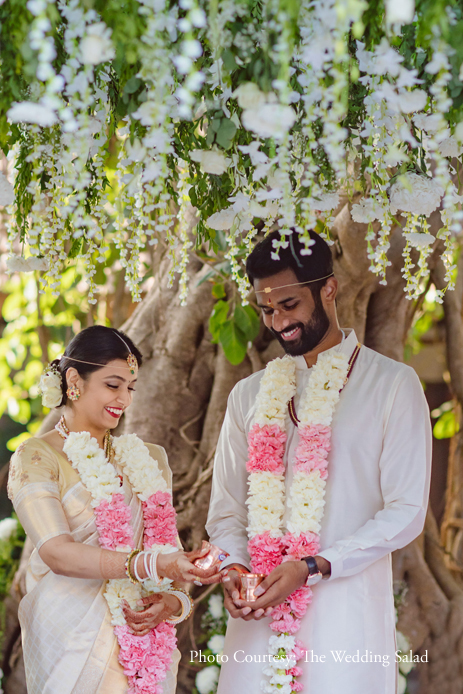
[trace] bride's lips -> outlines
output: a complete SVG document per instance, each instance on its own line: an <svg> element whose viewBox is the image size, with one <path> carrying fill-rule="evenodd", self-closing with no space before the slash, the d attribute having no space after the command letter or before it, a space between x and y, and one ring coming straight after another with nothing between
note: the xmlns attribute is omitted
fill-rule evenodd
<svg viewBox="0 0 463 694"><path fill-rule="evenodd" d="M106 407L105 406L105 410L114 418L115 418L119 419L123 412L123 410L118 410L116 411L116 408L111 408L115 410L115 411L112 411Z"/></svg>

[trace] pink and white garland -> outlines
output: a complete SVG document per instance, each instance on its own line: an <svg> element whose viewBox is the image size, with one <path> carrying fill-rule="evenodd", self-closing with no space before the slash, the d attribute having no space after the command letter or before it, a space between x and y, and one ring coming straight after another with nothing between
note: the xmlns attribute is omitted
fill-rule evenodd
<svg viewBox="0 0 463 694"><path fill-rule="evenodd" d="M327 458L330 447L332 417L348 372L349 364L346 356L338 352L327 352L319 355L301 399L298 414L300 423L298 427L299 439L293 463L294 476L287 505L291 510L286 532L283 532L283 517L285 509L285 488L283 459L287 437L286 426L289 402L296 392L296 367L294 358L287 356L269 363L260 384L255 415L248 439L248 456L247 469L249 473L248 522L249 550L252 571L268 574L281 563L317 554L320 548L319 535L324 506L324 497L327 474ZM289 694L303 690L296 678L302 674L302 669L295 664L304 656L305 647L295 636L312 597L312 590L308 587L301 587L273 610L271 628L275 633L269 640L269 653L279 657L266 666L263 672L271 678L263 683L263 691L278 694Z"/></svg>
<svg viewBox="0 0 463 694"><path fill-rule="evenodd" d="M132 609L137 609L137 601L148 594L167 590L171 585L171 581L165 578L159 585L150 580L136 585L127 579L114 579L107 582L105 595L111 614L111 619L120 647L119 659L129 683L128 694L162 694L162 684L172 661L172 655L177 643L174 626L163 621L146 636L135 636L127 626L121 606L122 601L126 600ZM63 449L72 465L78 472L82 482L91 495L101 547L115 551L128 552L134 548L133 532L130 507L126 503L120 488L120 480L113 465L109 463L98 443L88 432L71 432L66 439ZM159 549L164 552L176 551L176 515L170 491L155 460L151 457L146 445L134 434L113 438L115 460L126 474L134 492L142 502L144 526L143 549Z"/></svg>

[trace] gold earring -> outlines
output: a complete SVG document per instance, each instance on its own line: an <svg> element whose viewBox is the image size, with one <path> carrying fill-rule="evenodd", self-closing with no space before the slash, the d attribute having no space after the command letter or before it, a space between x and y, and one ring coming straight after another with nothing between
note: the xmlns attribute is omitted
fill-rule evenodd
<svg viewBox="0 0 463 694"><path fill-rule="evenodd" d="M77 401L79 398L81 394L79 389L74 385L72 385L68 387L67 391L67 395L71 401Z"/></svg>

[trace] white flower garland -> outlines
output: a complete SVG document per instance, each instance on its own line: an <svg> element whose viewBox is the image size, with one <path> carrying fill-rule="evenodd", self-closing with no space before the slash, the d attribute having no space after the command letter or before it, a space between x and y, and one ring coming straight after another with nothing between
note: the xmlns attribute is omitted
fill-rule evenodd
<svg viewBox="0 0 463 694"><path fill-rule="evenodd" d="M268 572L277 565L276 555L287 545L289 555L296 559L306 555L305 547L318 545L325 502L326 470L333 415L342 389L347 381L350 362L345 354L331 351L320 354L310 376L299 406L299 444L296 450L293 467L294 475L287 501L288 506L291 510L286 533L282 533L285 507L285 482L282 474L288 404L296 391L296 361L288 356L270 362L262 378L257 398L257 405L249 437L249 457L247 468L249 473L248 522L249 548L253 570ZM279 633L270 637L268 653L287 657L270 663L262 672L271 679L262 683L264 691L280 694L294 691L294 660L302 657L293 635L299 628L300 620L310 601L311 589L303 588L291 596L297 605L296 616L292 613L291 601L274 608L272 629Z"/></svg>
<svg viewBox="0 0 463 694"><path fill-rule="evenodd" d="M120 480L113 465L106 458L104 452L99 446L97 441L87 432L70 432L64 443L63 450L78 473L84 486L92 497L91 505L94 509L103 501L110 502L113 494L120 493ZM122 467L139 499L143 501L158 491L166 491L168 487L156 462L149 454L147 447L135 434L131 434L112 439L116 462ZM126 624L121 607L122 600L126 600L132 609L136 609L138 599L154 592L163 592L172 586L172 581L164 578L160 584L156 584L152 581L145 581L141 584L134 584L128 579L109 579L105 591L105 597L111 613L111 621L114 626L121 626ZM131 550L131 545L119 545L116 551L127 552ZM159 547L163 552L177 551L173 547L164 545ZM148 494L142 492L150 490Z"/></svg>

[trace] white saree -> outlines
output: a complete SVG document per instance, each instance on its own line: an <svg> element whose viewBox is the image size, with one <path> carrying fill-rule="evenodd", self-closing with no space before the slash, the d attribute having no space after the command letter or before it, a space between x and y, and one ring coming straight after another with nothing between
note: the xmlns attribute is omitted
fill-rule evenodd
<svg viewBox="0 0 463 694"><path fill-rule="evenodd" d="M70 534L74 541L99 547L90 495L83 486L77 473L71 466L67 458L41 439L31 438L21 445L13 455L10 465L9 494L21 523L35 546L29 562L26 582L27 594L20 603L19 616L21 625L28 694L124 694L128 688L128 682L118 661L119 649L104 596L105 581L73 578L54 574L39 556L38 549L48 540L62 534ZM142 507L122 470L118 469L123 479L122 490L131 509L135 546L141 546L143 531ZM171 473L164 448L146 443L152 458L156 460L165 479L171 487ZM173 662L163 685L163 694L174 694L176 687L176 676L180 654L177 649L173 655Z"/></svg>
<svg viewBox="0 0 463 694"><path fill-rule="evenodd" d="M313 598L297 634L308 650L307 658L301 662L303 693L394 694L396 690L395 617L392 585L391 552L410 543L422 531L428 502L431 459L431 432L429 411L417 374L410 368L362 346L348 383L341 394L333 419L324 512L320 536L322 556L331 562L331 577L313 586ZM264 370L238 383L231 394L217 449L207 529L212 541L231 554L226 563L238 563L249 566L247 547L247 438L255 412L256 398ZM259 621L229 620L224 651L229 660L222 665L218 694L233 694L238 691L256 694L260 689L270 630L270 618ZM287 441L284 459L287 497L293 479L291 463L299 440L297 429L287 417ZM295 397L296 411L311 372L303 357L296 357L297 393ZM350 357L357 343L355 332L346 330L347 338L335 348ZM284 524L289 516L286 508Z"/></svg>

